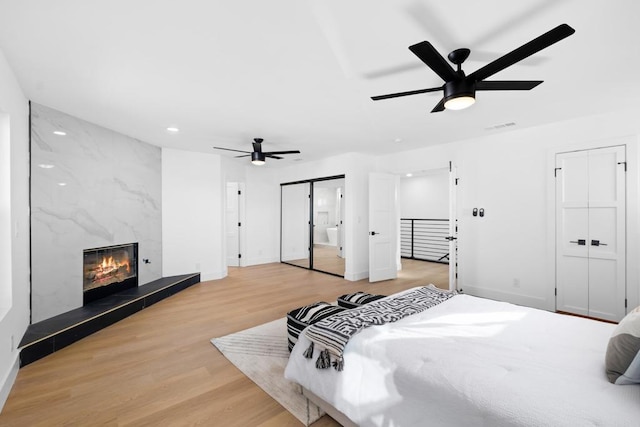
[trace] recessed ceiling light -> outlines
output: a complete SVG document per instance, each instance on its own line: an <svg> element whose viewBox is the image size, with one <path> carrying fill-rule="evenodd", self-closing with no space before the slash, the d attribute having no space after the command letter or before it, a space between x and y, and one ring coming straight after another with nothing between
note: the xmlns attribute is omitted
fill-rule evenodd
<svg viewBox="0 0 640 427"><path fill-rule="evenodd" d="M63 131L57 131L59 130L55 131L54 130L53 134L61 136L63 136L67 135L67 133Z"/></svg>
<svg viewBox="0 0 640 427"><path fill-rule="evenodd" d="M38 167L45 169L50 169L55 167L54 165L50 164L38 164Z"/></svg>
<svg viewBox="0 0 640 427"><path fill-rule="evenodd" d="M411 177L414 175L412 173L408 173L407 172L406 177Z"/></svg>
<svg viewBox="0 0 640 427"><path fill-rule="evenodd" d="M61 186L65 186L68 184L64 182L59 182L58 185Z"/></svg>
<svg viewBox="0 0 640 427"><path fill-rule="evenodd" d="M179 128L175 127L167 127L166 129L168 132L175 133L179 132Z"/></svg>
<svg viewBox="0 0 640 427"><path fill-rule="evenodd" d="M393 141L396 143L401 143L402 141L402 139L401 138L397 138Z"/></svg>

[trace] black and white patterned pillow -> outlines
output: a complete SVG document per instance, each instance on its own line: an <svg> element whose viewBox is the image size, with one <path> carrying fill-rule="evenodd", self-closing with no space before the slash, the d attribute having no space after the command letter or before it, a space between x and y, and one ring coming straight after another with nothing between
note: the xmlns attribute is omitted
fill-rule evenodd
<svg viewBox="0 0 640 427"><path fill-rule="evenodd" d="M387 297L383 295L374 295L360 291L354 293L342 295L337 300L338 305L349 309L356 308L368 303Z"/></svg>
<svg viewBox="0 0 640 427"><path fill-rule="evenodd" d="M288 348L290 353L297 341L300 333L308 326L337 313L343 312L346 308L337 306L324 302L317 302L312 304L298 308L287 313Z"/></svg>

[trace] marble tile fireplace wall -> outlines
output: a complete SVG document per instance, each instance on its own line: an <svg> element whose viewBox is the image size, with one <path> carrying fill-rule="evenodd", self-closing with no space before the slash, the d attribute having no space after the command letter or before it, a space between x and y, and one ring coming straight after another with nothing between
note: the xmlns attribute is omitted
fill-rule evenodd
<svg viewBox="0 0 640 427"><path fill-rule="evenodd" d="M32 322L40 321L79 307L83 306L83 250L93 248L137 242L138 246L139 269L138 276L141 285L161 277L162 269L161 212L161 149L157 147L38 104L31 103L31 228L32 250Z"/></svg>

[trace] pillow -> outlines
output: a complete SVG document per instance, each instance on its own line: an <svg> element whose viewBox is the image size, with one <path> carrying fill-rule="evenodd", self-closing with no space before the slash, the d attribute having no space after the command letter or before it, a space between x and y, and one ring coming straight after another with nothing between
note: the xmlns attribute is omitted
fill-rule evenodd
<svg viewBox="0 0 640 427"><path fill-rule="evenodd" d="M316 302L316 303L301 307L291 311L287 315L288 349L290 353L298 339L299 335L306 327L332 315L347 310L344 308L329 304L325 302Z"/></svg>
<svg viewBox="0 0 640 427"><path fill-rule="evenodd" d="M614 331L609 341L606 353L605 363L606 371L609 381L617 385L636 384L640 383L640 306L627 314L618 325Z"/></svg>
<svg viewBox="0 0 640 427"><path fill-rule="evenodd" d="M346 294L338 297L337 302L339 306L351 309L352 308L356 308L368 303L381 299L385 297L384 295L374 295L360 291L350 294Z"/></svg>

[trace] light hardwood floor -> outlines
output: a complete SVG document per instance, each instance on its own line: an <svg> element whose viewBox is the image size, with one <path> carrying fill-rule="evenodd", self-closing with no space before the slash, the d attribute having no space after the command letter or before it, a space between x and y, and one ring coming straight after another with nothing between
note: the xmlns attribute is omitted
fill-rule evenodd
<svg viewBox="0 0 640 427"><path fill-rule="evenodd" d="M0 426L243 426L297 426L302 425L281 406L240 372L209 343L212 337L221 336L282 317L293 308L320 300L331 301L341 294L362 290L373 293L388 294L430 282L446 288L446 265L407 260L403 260L403 269L396 280L370 284L365 281L351 282L332 276L278 263L242 268L231 268L228 277L195 285L64 349L21 369L0 417ZM337 426L335 422L326 415L313 426Z"/></svg>

